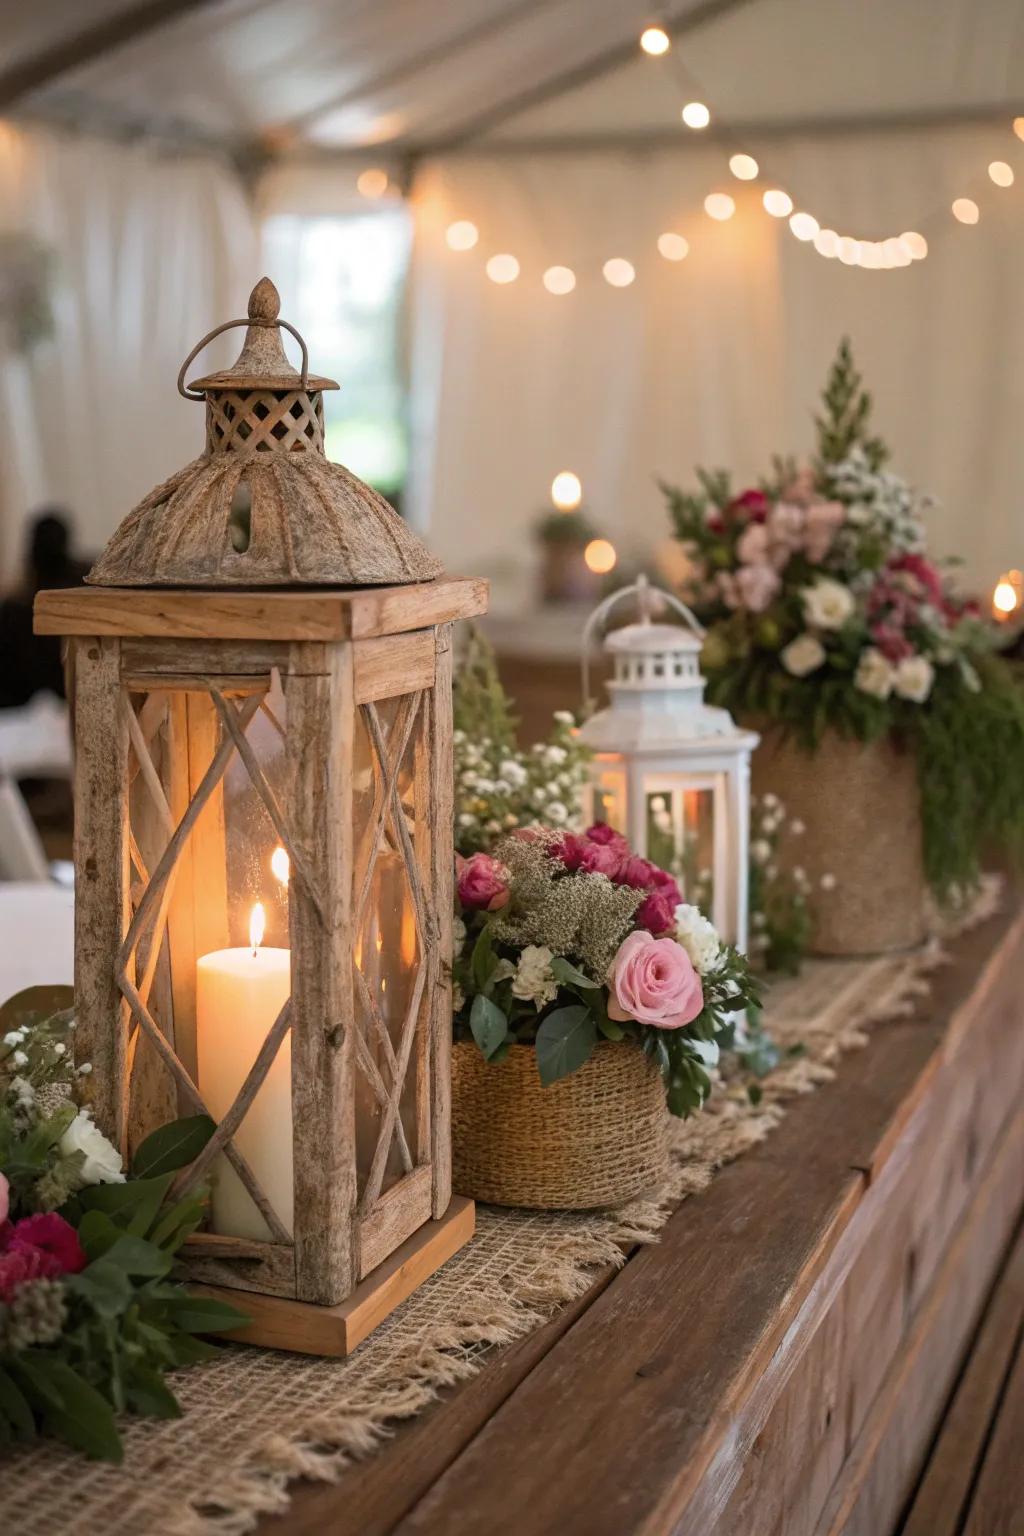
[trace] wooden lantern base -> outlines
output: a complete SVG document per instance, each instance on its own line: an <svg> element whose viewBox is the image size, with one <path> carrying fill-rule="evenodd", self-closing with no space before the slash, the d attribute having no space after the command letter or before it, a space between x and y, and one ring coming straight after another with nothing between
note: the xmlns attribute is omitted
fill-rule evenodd
<svg viewBox="0 0 1024 1536"><path fill-rule="evenodd" d="M335 1306L325 1306L247 1291L216 1286L194 1286L195 1292L222 1300L248 1312L252 1320L246 1327L218 1336L264 1347L337 1358L347 1357L403 1301L472 1238L475 1228L474 1201L455 1195L442 1219L428 1221L371 1272L345 1301Z"/></svg>

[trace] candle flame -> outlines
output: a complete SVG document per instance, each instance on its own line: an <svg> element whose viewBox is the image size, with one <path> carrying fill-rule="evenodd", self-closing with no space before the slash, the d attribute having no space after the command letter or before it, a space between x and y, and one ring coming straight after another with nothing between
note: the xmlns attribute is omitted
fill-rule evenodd
<svg viewBox="0 0 1024 1536"><path fill-rule="evenodd" d="M278 881L285 886L289 883L290 871L290 858L283 846L278 845L273 852L270 863L272 872Z"/></svg>
<svg viewBox="0 0 1024 1536"><path fill-rule="evenodd" d="M1005 619L1015 612L1021 603L1021 592L1022 582L1020 572L1012 571L1002 575L993 592L992 604L994 612L998 618Z"/></svg>
<svg viewBox="0 0 1024 1536"><path fill-rule="evenodd" d="M249 930L250 943L253 955L256 954L265 934L266 922L265 911L262 903L256 903L253 907L251 912Z"/></svg>

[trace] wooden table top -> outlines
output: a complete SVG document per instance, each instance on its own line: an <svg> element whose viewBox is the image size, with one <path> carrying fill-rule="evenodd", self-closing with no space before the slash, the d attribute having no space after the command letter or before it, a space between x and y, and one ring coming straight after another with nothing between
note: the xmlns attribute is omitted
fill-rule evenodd
<svg viewBox="0 0 1024 1536"><path fill-rule="evenodd" d="M436 1406L398 1429L385 1449L348 1471L339 1486L296 1484L288 1512L260 1523L260 1536L381 1536L388 1531L421 1536L546 1536L552 1532L586 1532L588 1536L620 1536L627 1530L669 1531L722 1440L735 1405L759 1375L920 1101L950 1039L1000 967L1011 965L1024 976L1022 925L1016 898L1003 912L955 942L951 963L937 972L932 994L907 1017L882 1025L870 1049L847 1056L835 1081L791 1105L783 1123L762 1145L721 1171L705 1194L688 1199L665 1227L660 1243L635 1249L622 1271L596 1271L591 1289L534 1334L494 1354L480 1374L445 1394Z"/></svg>

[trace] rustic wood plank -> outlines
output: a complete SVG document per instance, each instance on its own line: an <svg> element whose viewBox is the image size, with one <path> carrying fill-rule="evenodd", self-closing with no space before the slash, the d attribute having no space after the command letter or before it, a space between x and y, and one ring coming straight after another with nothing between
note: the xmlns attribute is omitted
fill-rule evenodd
<svg viewBox="0 0 1024 1536"><path fill-rule="evenodd" d="M422 1064L425 1090L429 1091L430 1158L433 1171L433 1216L438 1217L446 1208L452 1192L451 1115L452 978L454 874L450 832L454 819L453 705L452 688L452 626L440 626L436 638L436 675L434 691L428 696L427 731L424 744L428 757L429 800L417 809L417 834L425 845L418 848L426 888L432 892L430 906L437 925L429 981L431 989L429 1050Z"/></svg>
<svg viewBox="0 0 1024 1536"><path fill-rule="evenodd" d="M1024 1511L1024 1457L1021 1452L1024 1441L1024 1349L1018 1344L1016 1359L999 1410L991 1440L964 1530L963 1536L1020 1536Z"/></svg>
<svg viewBox="0 0 1024 1536"><path fill-rule="evenodd" d="M291 1244L249 1241L216 1234L197 1232L186 1241L182 1251L190 1278L194 1281L231 1290L256 1291L270 1295L293 1298L295 1294L295 1254Z"/></svg>
<svg viewBox="0 0 1024 1536"><path fill-rule="evenodd" d="M1014 1349L1024 1329L1024 1230L1019 1231L1011 1252L997 1282L952 1403L946 1415L900 1536L959 1536L968 1500L1013 1361Z"/></svg>
<svg viewBox="0 0 1024 1536"><path fill-rule="evenodd" d="M76 873L75 934L76 1059L92 1063L92 1072L84 1081L84 1097L93 1107L97 1124L124 1153L127 1149L127 1061L128 1011L117 984L116 959L127 923L128 877L127 796L128 729L121 696L119 642L113 638L80 639L74 646L75 693L74 846Z"/></svg>
<svg viewBox="0 0 1024 1536"><path fill-rule="evenodd" d="M432 1177L430 1167L424 1166L415 1169L401 1179L377 1201L372 1211L361 1219L359 1229L360 1256L359 1272L361 1280L378 1266L417 1227L431 1219L431 1197Z"/></svg>
<svg viewBox="0 0 1024 1536"><path fill-rule="evenodd" d="M290 831L312 885L293 877L288 891L292 957L292 1104L294 1144L294 1229L298 1299L333 1306L349 1295L358 1281L357 1191L355 1158L353 961L350 942L353 875L352 760L355 726L352 647L338 644L329 651L330 676L290 676L287 680L288 731L286 740Z"/></svg>
<svg viewBox="0 0 1024 1536"><path fill-rule="evenodd" d="M521 1386L400 1528L404 1531L440 1531L458 1508L460 1531L523 1532L582 1524L590 1534L670 1529L679 1519L729 1433L735 1412L759 1380L863 1197L865 1176L841 1170L882 1135L942 1038L939 1024L887 1024L865 1056L850 1058L838 1082L794 1108L762 1152L723 1171L705 1198L689 1201L669 1225L659 1246L641 1251L609 1292ZM942 976L952 1009L968 996L979 961L1012 924L1005 918L968 937L963 971ZM667 1315L651 1298L669 1295L701 1298L700 1328L685 1307ZM512 1493L496 1511L490 1494L496 1456Z"/></svg>
<svg viewBox="0 0 1024 1536"><path fill-rule="evenodd" d="M219 591L131 589L85 587L43 592L36 596L34 611L35 632L40 634L274 641L334 641L369 638L419 629L483 614L487 609L489 583L475 578L442 578L437 581L390 588Z"/></svg>
<svg viewBox="0 0 1024 1536"><path fill-rule="evenodd" d="M433 688L435 679L435 643L433 630L418 630L354 642L355 690L356 702L361 704L418 692Z"/></svg>

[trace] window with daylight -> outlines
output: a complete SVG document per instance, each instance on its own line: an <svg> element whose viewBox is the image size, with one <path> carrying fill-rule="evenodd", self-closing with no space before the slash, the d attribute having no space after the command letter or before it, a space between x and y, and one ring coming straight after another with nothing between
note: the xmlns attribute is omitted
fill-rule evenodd
<svg viewBox="0 0 1024 1536"><path fill-rule="evenodd" d="M404 205L329 216L274 215L263 226L264 263L283 293L287 311L300 331L317 336L317 370L337 380L341 389L324 393L326 457L344 465L391 499L401 492L406 475L408 448L404 382L400 362L400 319L412 237L411 221Z"/></svg>

